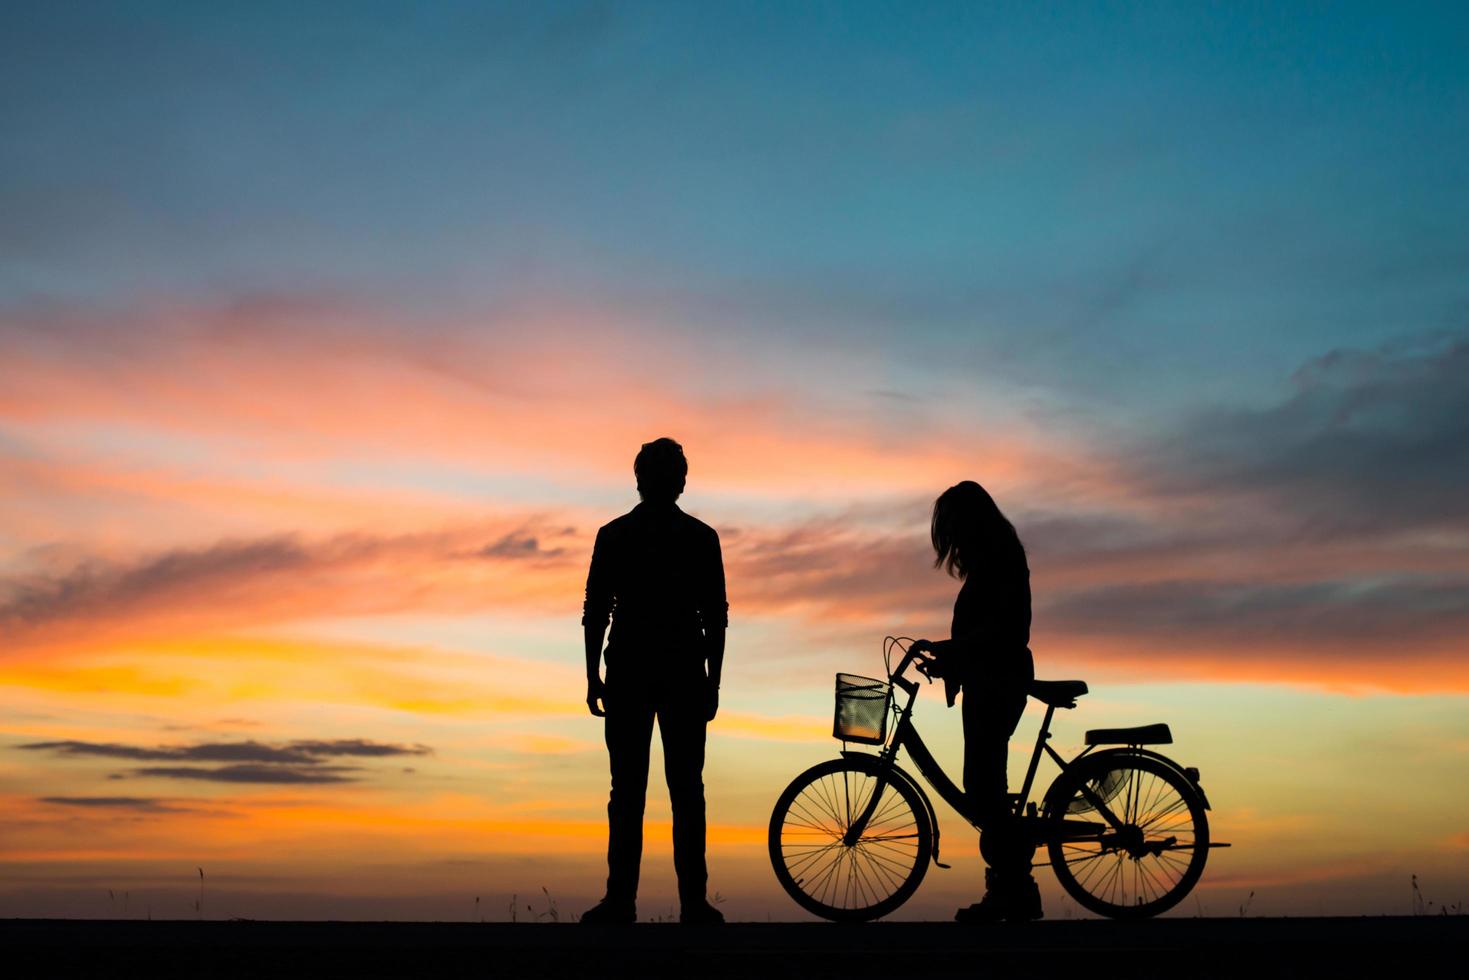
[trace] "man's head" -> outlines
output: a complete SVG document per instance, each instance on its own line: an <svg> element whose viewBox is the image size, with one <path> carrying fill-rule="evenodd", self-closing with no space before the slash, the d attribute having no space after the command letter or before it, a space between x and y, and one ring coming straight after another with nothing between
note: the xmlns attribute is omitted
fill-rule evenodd
<svg viewBox="0 0 1469 980"><path fill-rule="evenodd" d="M682 446L672 439L664 437L644 444L635 459L634 469L637 480L637 489L642 500L653 503L673 503L684 490L688 467Z"/></svg>

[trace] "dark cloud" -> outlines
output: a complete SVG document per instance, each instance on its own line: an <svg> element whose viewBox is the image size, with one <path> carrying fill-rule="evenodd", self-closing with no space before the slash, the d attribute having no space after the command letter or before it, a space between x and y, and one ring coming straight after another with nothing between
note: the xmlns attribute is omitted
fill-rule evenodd
<svg viewBox="0 0 1469 980"><path fill-rule="evenodd" d="M19 749L69 756L132 760L141 762L214 763L219 765L177 765L145 766L107 776L112 780L139 777L249 784L333 784L357 781L361 767L327 763L323 760L341 757L366 758L411 757L429 755L432 750L425 745L385 743L362 739L301 740L275 745L252 741L152 747L68 740L20 744ZM107 800L143 799L127 797L99 797L86 799Z"/></svg>
<svg viewBox="0 0 1469 980"><path fill-rule="evenodd" d="M189 808L176 806L158 798L124 796L88 797L53 796L40 798L40 802L57 805L82 808L119 809L156 813L190 812Z"/></svg>
<svg viewBox="0 0 1469 980"><path fill-rule="evenodd" d="M1197 652L1236 648L1242 658L1269 656L1323 665L1340 656L1382 662L1441 657L1446 643L1469 634L1469 560L1448 535L1437 548L1447 552L1427 558L1388 533L1362 528L1327 536L1303 527L1301 517L1282 507L1259 507L1256 501L1226 500L1215 514L1212 502L1138 508L1131 513L1011 511L1028 551L1032 573L1035 636L1046 645L1100 638L1136 638L1139 658L1149 659L1168 652L1180 666ZM869 533L834 522L814 522L782 533L751 530L725 547L734 604L802 610L813 622L848 629L870 620L943 631L959 584L932 570L927 536Z"/></svg>
<svg viewBox="0 0 1469 980"><path fill-rule="evenodd" d="M150 749L116 743L98 743L70 740L21 744L18 749L34 751L48 751L65 755L80 755L141 760L150 760L175 758L175 750L159 749Z"/></svg>
<svg viewBox="0 0 1469 980"><path fill-rule="evenodd" d="M424 745L383 743L360 739L306 740L274 745L254 741L201 743L191 745L146 747L114 743L103 743L69 740L21 744L18 748L34 751L47 751L65 755L152 761L251 763L295 765L318 765L321 759L338 756L377 757L427 755L432 750Z"/></svg>
<svg viewBox="0 0 1469 980"><path fill-rule="evenodd" d="M245 761L271 763L308 763L313 761L308 754L288 748L275 747L255 742L225 743L210 743L188 746L151 748L112 743L95 743L80 741L57 741L25 744L19 748L77 756L89 756L147 761L181 760L223 762Z"/></svg>
<svg viewBox="0 0 1469 980"><path fill-rule="evenodd" d="M1303 645L1302 655L1321 655L1327 643L1333 656L1367 646L1377 649L1414 640L1460 635L1469 629L1469 579L1404 576L1377 580L1345 579L1291 583L1254 584L1235 581L1170 581L1113 585L1075 591L1038 603L1037 618L1050 629L1081 635L1099 634L1171 639L1179 651L1224 641L1238 643L1245 652L1251 643Z"/></svg>
<svg viewBox="0 0 1469 980"><path fill-rule="evenodd" d="M512 532L474 552L477 557L500 559L550 558L563 556L566 552L565 548L542 548L538 537L523 533Z"/></svg>
<svg viewBox="0 0 1469 980"><path fill-rule="evenodd" d="M1133 557L1162 556L1182 550L1192 550L1213 544L1216 537L1202 529L1192 529L1169 522L1151 521L1138 517L1106 513L1019 512L1011 515L1017 527L1033 566L1045 563L1124 556Z"/></svg>
<svg viewBox="0 0 1469 980"><path fill-rule="evenodd" d="M863 608L870 613L910 614L916 610L935 611L953 599L944 578L931 572L931 549L924 534L900 535L855 531L825 520L774 533L748 529L726 544L725 557L732 604L747 603L772 608L819 605Z"/></svg>
<svg viewBox="0 0 1469 980"><path fill-rule="evenodd" d="M348 773L359 771L356 767L332 766L316 766L306 767L248 764L241 764L211 768L189 767L145 767L134 770L134 776L229 783L268 784L332 784L356 781Z"/></svg>
<svg viewBox="0 0 1469 980"><path fill-rule="evenodd" d="M875 399L909 403L915 403L921 401L914 393L890 389L875 388L865 391L868 396Z"/></svg>
<svg viewBox="0 0 1469 980"><path fill-rule="evenodd" d="M356 756L375 757L398 756L419 756L431 754L432 749L422 744L406 744L384 743L361 739L342 739L326 741L294 741L289 744L292 749L314 756Z"/></svg>
<svg viewBox="0 0 1469 980"><path fill-rule="evenodd" d="M1277 405L1251 411L1220 411L1198 417L1170 437L1133 456L1132 468L1159 493L1222 498L1241 495L1290 512L1307 532L1328 535L1469 525L1469 417L1469 335L1462 332L1384 346L1375 350L1338 350L1309 362L1294 375L1295 392Z"/></svg>
<svg viewBox="0 0 1469 980"><path fill-rule="evenodd" d="M289 596L305 583L346 571L378 576L383 569L462 560L467 531L381 537L363 534L348 534L306 543L291 534L246 541L225 540L207 548L173 550L125 564L89 559L59 573L26 575L0 581L0 631L18 635L27 630L123 616L145 610L212 610L221 614L248 606L241 598ZM471 553L492 560L555 559L567 556L566 548L542 546L542 536L519 530ZM562 537L572 530L556 527L544 533Z"/></svg>
<svg viewBox="0 0 1469 980"><path fill-rule="evenodd" d="M1235 645L1243 654L1263 646L1306 661L1346 654L1411 659L1418 643L1433 651L1469 633L1469 383L1469 334L1461 332L1390 344L1371 350L1338 350L1305 364L1293 377L1294 390L1275 404L1252 410L1216 411L1185 422L1169 436L1124 452L1125 469L1138 481L1138 514L1024 514L1017 522L1037 568L1053 585L1036 593L1036 625L1055 635L1133 637L1183 653L1189 649Z"/></svg>
<svg viewBox="0 0 1469 980"><path fill-rule="evenodd" d="M311 554L291 537L281 537L249 542L223 542L202 550L173 550L125 567L94 561L86 562L65 573L49 577L37 576L7 583L0 606L0 624L15 629L40 625L48 622L166 600L184 593L226 586L235 582L283 573L299 573L314 563Z"/></svg>

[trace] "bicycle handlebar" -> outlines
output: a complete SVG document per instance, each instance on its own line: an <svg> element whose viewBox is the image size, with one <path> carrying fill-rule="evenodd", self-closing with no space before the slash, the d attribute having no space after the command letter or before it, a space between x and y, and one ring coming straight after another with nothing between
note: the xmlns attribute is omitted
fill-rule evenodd
<svg viewBox="0 0 1469 980"><path fill-rule="evenodd" d="M917 690L916 682L908 680L903 676L908 666L912 664L916 670L932 683L933 677L930 672L936 658L912 649L910 640L910 645L904 649L904 655L896 669L891 671L889 678L892 683L906 691L913 692ZM903 638L892 638L896 644Z"/></svg>

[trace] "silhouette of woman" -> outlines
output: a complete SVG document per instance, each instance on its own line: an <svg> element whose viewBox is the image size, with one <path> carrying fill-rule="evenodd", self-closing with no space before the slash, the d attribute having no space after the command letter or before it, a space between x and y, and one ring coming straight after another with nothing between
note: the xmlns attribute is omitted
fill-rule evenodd
<svg viewBox="0 0 1469 980"><path fill-rule="evenodd" d="M949 705L961 690L964 742L963 787L981 827L980 851L986 863L986 894L981 901L957 911L958 922L1041 919L1040 897L1030 867L1035 848L1026 839L1013 815L1007 784L1007 744L1025 708L1035 669L1028 645L1031 618L1029 574L1025 551L1013 526L978 482L964 481L946 490L934 503L931 530L936 565L963 582L955 603L950 640L917 640L913 646L936 657L934 673L944 677Z"/></svg>

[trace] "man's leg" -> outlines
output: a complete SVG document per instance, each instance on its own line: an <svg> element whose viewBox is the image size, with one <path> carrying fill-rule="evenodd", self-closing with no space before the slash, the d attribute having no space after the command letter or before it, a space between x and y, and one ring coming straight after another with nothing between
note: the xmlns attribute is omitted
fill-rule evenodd
<svg viewBox="0 0 1469 980"><path fill-rule="evenodd" d="M701 685L681 686L659 701L658 721L664 752L665 770L673 817L674 861L681 903L687 909L704 904L707 886L705 797L702 777L707 726L705 694Z"/></svg>
<svg viewBox="0 0 1469 980"><path fill-rule="evenodd" d="M654 709L647 699L631 692L615 691L606 701L605 738L609 754L611 781L608 809L609 830L607 898L609 902L635 902L638 887L642 846L642 830Z"/></svg>

